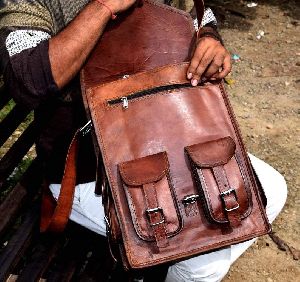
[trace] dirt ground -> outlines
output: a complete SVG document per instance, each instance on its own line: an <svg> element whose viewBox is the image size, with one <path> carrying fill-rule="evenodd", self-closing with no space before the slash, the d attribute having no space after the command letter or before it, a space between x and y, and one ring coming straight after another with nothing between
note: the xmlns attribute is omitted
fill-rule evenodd
<svg viewBox="0 0 300 282"><path fill-rule="evenodd" d="M299 215L300 193L300 97L300 1L294 1L258 1L256 7L246 7L251 1L228 0L230 1L205 1L214 7L221 23L220 31L230 52L239 56L241 60L236 60L233 64L233 70L230 76L228 90L249 151L270 164L285 176L288 186L288 199L283 211L275 221L273 225L273 231L290 246L300 250L300 219ZM300 260L294 260L290 252L279 250L275 244L267 235L257 241L232 267L224 281L228 282L237 281L300 281ZM256 38L260 32L262 38Z"/></svg>
<svg viewBox="0 0 300 282"><path fill-rule="evenodd" d="M249 151L270 164L285 176L288 186L288 199L283 211L275 221L273 225L273 231L290 246L300 250L300 115L300 0L269 0L253 1L259 5L255 7L246 7L252 1L230 0L206 0L206 5L212 7L218 16L220 28L225 44L231 53L238 55L240 59L234 61L232 73L229 77L230 84L228 88L233 106L242 130L247 147ZM300 281L300 260L295 260L289 251L281 251L269 236L264 236L257 241L232 267L224 282L248 282L253 281L280 282L285 281L292 282ZM256 38L260 34L262 38Z"/></svg>

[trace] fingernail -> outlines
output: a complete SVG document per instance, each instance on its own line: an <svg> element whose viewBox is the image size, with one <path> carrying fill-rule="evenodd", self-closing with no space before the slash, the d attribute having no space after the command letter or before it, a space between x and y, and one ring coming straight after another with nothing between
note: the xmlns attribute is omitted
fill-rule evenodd
<svg viewBox="0 0 300 282"><path fill-rule="evenodd" d="M191 83L193 87L194 86L197 86L198 82L198 80L196 79L192 79Z"/></svg>
<svg viewBox="0 0 300 282"><path fill-rule="evenodd" d="M193 74L192 73L188 73L187 78L190 79L192 78Z"/></svg>

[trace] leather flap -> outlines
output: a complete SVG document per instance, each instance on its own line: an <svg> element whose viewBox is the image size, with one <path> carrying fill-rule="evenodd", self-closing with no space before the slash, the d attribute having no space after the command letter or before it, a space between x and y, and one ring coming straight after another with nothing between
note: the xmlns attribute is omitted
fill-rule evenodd
<svg viewBox="0 0 300 282"><path fill-rule="evenodd" d="M166 174L168 170L169 164L168 166L167 155L165 151L160 153L144 157L130 161L119 164L119 170L122 178L124 182L128 185L134 186L138 186L149 183L155 182L163 178Z"/></svg>
<svg viewBox="0 0 300 282"><path fill-rule="evenodd" d="M191 158L196 165L203 168L213 167L223 165L227 163L234 155L236 146L234 140L229 136L219 139L193 145L189 146L185 148Z"/></svg>

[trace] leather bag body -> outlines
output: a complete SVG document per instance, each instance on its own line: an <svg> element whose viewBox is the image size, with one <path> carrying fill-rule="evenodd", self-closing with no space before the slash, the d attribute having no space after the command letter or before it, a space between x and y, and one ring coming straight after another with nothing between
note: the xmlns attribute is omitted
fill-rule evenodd
<svg viewBox="0 0 300 282"><path fill-rule="evenodd" d="M103 202L105 209L109 240L119 250L125 267L137 269L186 258L225 246L247 240L268 233L270 228L260 194L261 190L253 174L229 100L221 82L208 83L192 87L186 77L188 64L196 38L192 20L188 14L173 8L147 0L143 0L143 6L133 8L110 24L89 59L81 74L82 93L87 112L93 123L96 147L99 148L108 182L102 185ZM203 16L203 6L201 0L197 4L198 20Z"/></svg>
<svg viewBox="0 0 300 282"><path fill-rule="evenodd" d="M108 221L117 220L118 224L114 223L113 237L123 251L123 262L133 268L140 268L179 259L250 239L268 232L270 228L251 167L241 139L237 124L222 83L209 83L192 88L186 78L187 62L158 68L89 89L86 94L98 143L100 147L110 188L106 193L111 194L113 202L107 211ZM116 219L110 208L115 209Z"/></svg>

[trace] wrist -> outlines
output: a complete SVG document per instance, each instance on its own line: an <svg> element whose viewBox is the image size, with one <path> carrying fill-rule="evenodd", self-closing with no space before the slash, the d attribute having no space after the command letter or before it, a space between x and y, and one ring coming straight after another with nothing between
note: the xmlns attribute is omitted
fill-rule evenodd
<svg viewBox="0 0 300 282"><path fill-rule="evenodd" d="M114 7L111 3L110 1L102 0L94 0L94 3L95 1L97 5L103 7L103 8L110 17L110 18L114 20L117 16L116 15L116 11Z"/></svg>
<svg viewBox="0 0 300 282"><path fill-rule="evenodd" d="M217 31L216 28L214 28L210 26L205 26L201 28L200 28L197 33L197 40L202 39L200 38L208 37L212 38L218 41L223 45L224 45L222 39L220 35Z"/></svg>

